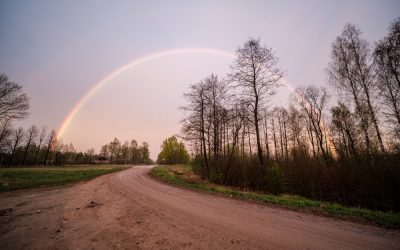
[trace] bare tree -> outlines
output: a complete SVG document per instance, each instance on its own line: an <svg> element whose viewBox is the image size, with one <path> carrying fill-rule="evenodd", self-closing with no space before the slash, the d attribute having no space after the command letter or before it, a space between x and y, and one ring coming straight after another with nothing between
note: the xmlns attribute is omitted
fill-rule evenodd
<svg viewBox="0 0 400 250"><path fill-rule="evenodd" d="M207 103L206 114L209 119L210 123L209 124L212 130L212 136L211 134L213 156L217 159L220 153L221 144L220 140L221 126L222 115L224 110L224 103L227 99L226 95L227 91L226 85L221 82L216 75L213 74L203 80L204 86L205 102Z"/></svg>
<svg viewBox="0 0 400 250"><path fill-rule="evenodd" d="M271 121L272 131L273 135L274 149L275 160L278 160L278 155L277 140L276 135L275 122L274 115L275 117L274 113L276 113L276 111L274 110L273 115Z"/></svg>
<svg viewBox="0 0 400 250"><path fill-rule="evenodd" d="M266 153L266 157L267 161L270 160L270 154L269 139L268 118L268 114L267 109L264 109L264 118L263 116L264 124L264 133L265 141Z"/></svg>
<svg viewBox="0 0 400 250"><path fill-rule="evenodd" d="M318 148L321 153L324 160L327 161L328 157L328 150L325 146L327 140L326 135L324 130L323 119L322 120L324 110L326 107L327 101L329 97L326 89L310 86L306 88L297 88L294 95L292 95L294 101L298 104L305 114L308 119L312 133L316 136Z"/></svg>
<svg viewBox="0 0 400 250"><path fill-rule="evenodd" d="M9 141L9 136L11 135L12 131L11 123L11 119L5 119L0 122L1 127L0 136L0 152L4 152L4 151L7 147L7 145Z"/></svg>
<svg viewBox="0 0 400 250"><path fill-rule="evenodd" d="M240 131L243 125L243 122L246 116L245 115L246 112L244 107L239 103L236 103L230 111L229 114L229 118L228 120L230 124L229 124L232 130L232 137L231 135L232 140L230 146L226 147L228 148L228 155L226 165L224 169L224 182L226 183L228 180L228 174L233 160L234 154L236 150L237 144L239 143L239 139ZM228 143L229 145L229 141L228 139Z"/></svg>
<svg viewBox="0 0 400 250"><path fill-rule="evenodd" d="M62 153L60 152L64 151L68 152L68 145L63 144L63 142L54 136L54 139L53 139L51 144L50 145L51 150L54 152L54 159L53 161L51 160L54 165L62 165L62 156L61 158Z"/></svg>
<svg viewBox="0 0 400 250"><path fill-rule="evenodd" d="M296 148L296 143L298 148L300 148L301 147L303 143L301 141L301 136L303 129L303 120L302 122L303 117L302 113L293 105L289 105L289 129L291 132L291 137L293 148Z"/></svg>
<svg viewBox="0 0 400 250"><path fill-rule="evenodd" d="M46 151L44 160L44 164L46 167L48 159L50 151L53 145L56 135L55 131L53 130L52 130L48 137Z"/></svg>
<svg viewBox="0 0 400 250"><path fill-rule="evenodd" d="M287 159L288 157L288 146L287 131L287 127L288 113L286 109L282 107L276 109L277 118L278 120L279 130L280 142L280 146L282 158L286 157Z"/></svg>
<svg viewBox="0 0 400 250"><path fill-rule="evenodd" d="M26 145L25 148L23 159L21 163L21 167L22 166L26 163L25 162L29 148L31 144L35 139L38 133L38 130L36 126L34 125L32 125L27 131Z"/></svg>
<svg viewBox="0 0 400 250"><path fill-rule="evenodd" d="M9 81L8 76L4 74L0 74L0 120L7 119L20 119L24 118L28 115L29 103L28 97L22 91L22 87L16 83Z"/></svg>
<svg viewBox="0 0 400 250"><path fill-rule="evenodd" d="M187 112L191 114L182 121L183 125L183 132L186 136L186 139L194 138L198 138L200 142L200 147L202 162L202 169L204 174L209 177L209 168L207 148L206 137L206 117L205 119L206 111L206 94L205 96L206 89L205 85L203 81L197 83L190 86L189 92L185 93L184 96L188 101L188 105L182 108Z"/></svg>
<svg viewBox="0 0 400 250"><path fill-rule="evenodd" d="M366 148L369 153L371 149L371 142L368 130L369 126L369 120L371 120L374 126L379 146L382 152L386 152L384 146L381 133L379 127L375 109L373 104L373 100L376 86L374 82L372 65L370 51L368 42L360 38L362 32L357 27L351 24L347 24L341 34L332 45L331 62L328 70L330 78L330 82L338 89L354 99L356 111L361 121L361 127L364 133Z"/></svg>
<svg viewBox="0 0 400 250"><path fill-rule="evenodd" d="M262 117L261 113L262 109L261 106L266 99L275 93L283 74L277 66L277 62L278 60L271 48L269 48L260 44L260 40L251 38L241 47L239 47L236 53L237 57L232 67L232 72L229 76L231 81L238 90L238 93L245 102L246 102L252 113L252 117L251 122L255 129L257 148L258 159L259 165L264 173L264 168L263 151L261 145L261 140L260 127L259 123Z"/></svg>
<svg viewBox="0 0 400 250"><path fill-rule="evenodd" d="M14 131L13 134L13 141L12 146L11 155L9 159L8 166L10 166L11 165L17 148L20 144L24 135L24 131L22 127L20 127Z"/></svg>
<svg viewBox="0 0 400 250"><path fill-rule="evenodd" d="M38 155L40 151L42 144L43 143L46 136L46 127L42 127L41 132L39 136L38 142L36 146L38 147L36 147L36 151L35 153L33 165L36 165L37 161Z"/></svg>
<svg viewBox="0 0 400 250"><path fill-rule="evenodd" d="M379 80L377 82L384 107L386 108L385 113L388 120L394 128L395 134L400 139L400 18L397 18L391 25L389 29L389 33L386 37L379 41L374 50L375 64L376 65L375 70Z"/></svg>
<svg viewBox="0 0 400 250"><path fill-rule="evenodd" d="M350 155L357 156L357 146L356 133L353 115L344 103L339 102L338 105L331 108L332 120L332 125L337 132L338 132L338 136L339 140L343 143L344 150L341 149L340 151L346 151Z"/></svg>

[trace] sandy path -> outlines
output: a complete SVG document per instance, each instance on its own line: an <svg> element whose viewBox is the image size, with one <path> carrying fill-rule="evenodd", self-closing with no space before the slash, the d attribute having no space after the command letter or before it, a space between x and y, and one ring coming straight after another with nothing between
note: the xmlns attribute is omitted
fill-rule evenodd
<svg viewBox="0 0 400 250"><path fill-rule="evenodd" d="M261 204L225 198L176 188L157 182L146 175L149 167L135 167L125 171L100 177L88 182L64 188L11 192L0 195L0 240L0 249L25 249L29 248L66 249L282 249L400 249L400 235L398 231L387 230L369 226L285 210Z"/></svg>

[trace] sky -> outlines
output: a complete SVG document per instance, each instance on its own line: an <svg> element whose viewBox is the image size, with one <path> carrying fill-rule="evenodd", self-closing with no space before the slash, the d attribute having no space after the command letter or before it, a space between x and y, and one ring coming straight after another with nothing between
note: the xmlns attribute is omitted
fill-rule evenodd
<svg viewBox="0 0 400 250"><path fill-rule="evenodd" d="M179 121L185 116L180 107L186 104L183 95L189 85L197 82L214 72L222 78L228 73L234 51L250 37L259 38L262 44L272 47L279 59L279 67L285 71L285 80L294 87L312 84L322 86L326 84L326 68L329 62L331 44L341 32L345 24L350 22L359 26L363 32L363 37L373 44L384 36L390 23L399 16L400 1L383 0L337 1L228 1L107 1L75 0L64 1L40 0L1 0L0 5L0 72L7 74L10 79L20 84L30 98L30 116L17 124L26 127L33 124L59 130L68 117L70 122L64 127L61 139L66 143L72 142L78 151L93 148L98 152L100 147L116 137L122 141L134 139L140 142L146 141L150 144L151 158L156 159L162 140L181 131ZM286 98L274 98L273 105L286 105ZM279 96L289 95L290 90L282 88Z"/></svg>

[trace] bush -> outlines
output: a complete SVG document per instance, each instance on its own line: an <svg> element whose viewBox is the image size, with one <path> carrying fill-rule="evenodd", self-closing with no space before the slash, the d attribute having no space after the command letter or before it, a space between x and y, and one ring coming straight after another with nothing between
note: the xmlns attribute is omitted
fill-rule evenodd
<svg viewBox="0 0 400 250"><path fill-rule="evenodd" d="M272 166L267 169L267 174L265 177L265 185L267 189L268 192L274 194L279 194L283 193L287 191L287 182L282 169L276 162Z"/></svg>

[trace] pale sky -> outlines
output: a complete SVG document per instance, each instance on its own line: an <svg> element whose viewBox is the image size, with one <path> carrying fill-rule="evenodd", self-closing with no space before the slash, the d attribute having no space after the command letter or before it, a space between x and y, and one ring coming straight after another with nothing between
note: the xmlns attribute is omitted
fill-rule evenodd
<svg viewBox="0 0 400 250"><path fill-rule="evenodd" d="M363 32L363 36L372 43L385 36L389 25L400 13L400 1L243 1L101 1L79 0L62 1L44 0L31 1L1 0L0 5L0 72L4 72L13 80L22 85L31 99L31 115L19 124L26 127L32 124L57 129L70 112L93 86L123 66L138 59L164 51L185 48L207 48L232 53L250 37L260 38L263 44L273 47L280 60L279 65L286 73L286 80L296 87L307 84L324 85L326 81L325 69L329 61L331 44L341 32L345 24L349 22L359 25ZM186 52L151 59L128 69L109 81L86 101L66 129L62 139L67 143L72 142L79 151L93 147L98 153L100 146L117 137L122 141L133 139L150 143L151 156L155 160L163 139L179 132L179 121L183 115L179 107L184 104L183 94L189 85L198 81L212 73L216 73L223 77L228 71L232 59L226 56L210 53Z"/></svg>

